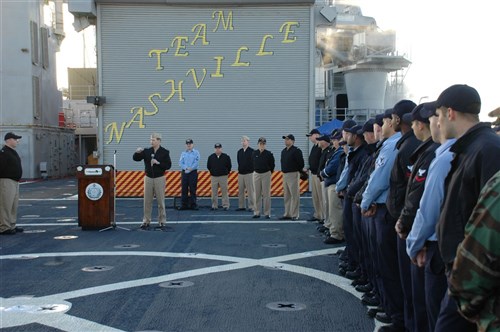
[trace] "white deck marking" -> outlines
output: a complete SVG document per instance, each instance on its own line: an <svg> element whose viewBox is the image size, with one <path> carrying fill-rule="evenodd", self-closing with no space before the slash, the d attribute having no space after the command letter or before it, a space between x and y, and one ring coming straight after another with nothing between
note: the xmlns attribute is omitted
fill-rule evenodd
<svg viewBox="0 0 500 332"><path fill-rule="evenodd" d="M119 330L67 314L56 313L42 317L35 315L12 313L4 310L8 307L16 305L34 305L65 302L69 299L124 289L162 283L196 276L235 270L257 266L273 266L280 264L284 270L318 279L340 288L359 299L361 295L350 286L350 281L335 274L296 265L283 263L283 262L330 254L334 254L343 247L317 250L260 259L254 259L239 257L198 253L153 252L149 251L117 251L97 252L31 253L39 257L115 256L137 256L204 259L228 262L232 263L174 273L155 277L144 278L87 288L35 298L12 298L8 299L0 298L0 311L2 318L2 327L8 327L19 326L36 322L48 326L68 331L92 330L109 331L121 331ZM19 259L26 254L0 255L0 260L11 259ZM382 325L376 322L374 332Z"/></svg>

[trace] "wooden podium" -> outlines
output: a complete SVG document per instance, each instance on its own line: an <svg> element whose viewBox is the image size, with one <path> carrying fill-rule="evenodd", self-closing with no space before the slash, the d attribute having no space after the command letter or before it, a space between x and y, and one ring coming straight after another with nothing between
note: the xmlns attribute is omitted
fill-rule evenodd
<svg viewBox="0 0 500 332"><path fill-rule="evenodd" d="M83 230L98 229L102 229L108 227L114 223L114 211L115 207L114 194L114 169L112 165L86 165L77 167L78 191L78 224Z"/></svg>

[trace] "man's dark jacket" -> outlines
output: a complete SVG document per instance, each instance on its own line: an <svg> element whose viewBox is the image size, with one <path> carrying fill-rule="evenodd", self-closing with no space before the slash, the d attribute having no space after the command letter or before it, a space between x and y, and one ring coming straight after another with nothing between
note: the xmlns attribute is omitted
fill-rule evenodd
<svg viewBox="0 0 500 332"><path fill-rule="evenodd" d="M352 151L347 155L348 163L347 191L348 192L351 184L354 179L356 174L363 164L369 153L367 149L367 145L364 141L359 147ZM347 195L350 199L355 197Z"/></svg>
<svg viewBox="0 0 500 332"><path fill-rule="evenodd" d="M207 168L212 176L223 176L228 175L231 170L232 166L230 157L226 154L222 153L218 156L214 153L209 156L209 157L207 161Z"/></svg>
<svg viewBox="0 0 500 332"><path fill-rule="evenodd" d="M480 192L486 183L500 168L500 137L491 128L490 123L478 123L471 128L452 145L449 151L456 155L451 164L451 169L445 181L445 197L440 218L436 227L439 248L445 264L449 270L455 257L458 245L464 238L464 232L465 226L470 217L479 197Z"/></svg>
<svg viewBox="0 0 500 332"><path fill-rule="evenodd" d="M237 153L238 173L243 175L253 173L254 170L252 156L254 149L248 146L246 150L242 149L244 148L239 149Z"/></svg>
<svg viewBox="0 0 500 332"><path fill-rule="evenodd" d="M144 161L146 177L155 178L163 176L166 170L170 169L172 165L170 155L168 150L160 146L155 154L153 147L145 149L141 152L137 153L138 152L134 153L133 158L134 161ZM156 164L151 167L151 161L153 157L161 164Z"/></svg>
<svg viewBox="0 0 500 332"><path fill-rule="evenodd" d="M377 143L373 143L371 144L367 144L365 148L366 150L366 154L364 159L361 165L359 166L357 171L347 189L347 196L353 198L354 198L357 192L361 189L368 178L370 174L370 168L372 164L373 160L373 156L377 148Z"/></svg>
<svg viewBox="0 0 500 332"><path fill-rule="evenodd" d="M322 152L323 150L317 145L319 144L314 144L312 148L311 149L308 160L309 164L309 168L311 172L313 175L317 175L321 156L322 156Z"/></svg>
<svg viewBox="0 0 500 332"><path fill-rule="evenodd" d="M418 209L420 205L420 201L424 191L425 183L429 167L432 161L435 157L435 150L439 147L438 143L433 142L432 138L430 138L422 143L412 155L410 158L410 162L412 165L412 170L410 178L408 182L403 210L402 210L400 218L404 233L408 234L411 229Z"/></svg>
<svg viewBox="0 0 500 332"><path fill-rule="evenodd" d="M22 176L22 167L21 160L17 152L13 149L5 145L4 145L0 151L0 178L7 178L15 181L19 181Z"/></svg>
<svg viewBox="0 0 500 332"><path fill-rule="evenodd" d="M293 145L289 148L284 148L281 153L281 169L283 173L296 172L301 171L304 167L304 159L301 150Z"/></svg>
<svg viewBox="0 0 500 332"><path fill-rule="evenodd" d="M413 130L410 130L402 136L396 145L398 153L391 172L390 179L390 186L386 204L389 212L393 218L398 219L404 206L405 195L408 181L411 174L411 168L410 157L421 143L415 136Z"/></svg>

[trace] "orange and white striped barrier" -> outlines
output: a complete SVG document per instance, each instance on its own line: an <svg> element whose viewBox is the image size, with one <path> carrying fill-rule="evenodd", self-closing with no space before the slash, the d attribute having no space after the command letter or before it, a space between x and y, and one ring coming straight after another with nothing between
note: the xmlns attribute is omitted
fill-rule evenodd
<svg viewBox="0 0 500 332"><path fill-rule="evenodd" d="M116 184L117 182L116 197L143 197L144 185L144 171L117 171ZM166 171L166 188L165 193L166 197L177 197L181 196L181 171ZM211 188L210 175L209 171L198 171L198 176L197 197L211 197ZM271 196L283 196L283 189L282 185L283 181L281 171L272 172L271 185ZM232 171L228 177L228 182L229 196L236 197L238 194L238 172ZM308 181L300 180L300 191L303 193L308 191Z"/></svg>

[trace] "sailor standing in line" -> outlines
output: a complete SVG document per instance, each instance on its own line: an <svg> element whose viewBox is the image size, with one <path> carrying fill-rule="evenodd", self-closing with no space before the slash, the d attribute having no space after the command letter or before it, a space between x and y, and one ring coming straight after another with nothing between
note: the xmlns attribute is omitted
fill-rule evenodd
<svg viewBox="0 0 500 332"><path fill-rule="evenodd" d="M12 234L23 232L22 228L16 226L17 212L19 197L19 181L22 175L22 169L21 160L18 154L15 150L19 141L22 137L10 132L4 136L5 144L0 151L0 234L3 235L14 235Z"/></svg>
<svg viewBox="0 0 500 332"><path fill-rule="evenodd" d="M222 206L225 211L229 210L228 180L228 176L231 170L232 165L230 157L226 154L222 152L222 146L219 142L214 145L215 152L208 157L207 164L207 168L211 175L211 194L212 210L217 210L218 206L218 189L220 186L222 197Z"/></svg>
<svg viewBox="0 0 500 332"><path fill-rule="evenodd" d="M343 220L342 203L335 190L337 180L340 175L338 171L339 170L340 158L343 151L339 144L341 137L341 132L336 132L330 140L330 135L325 135L318 138L318 140L323 147L332 140L332 145L324 149L325 152L323 156L325 157L324 167L320 166L319 172L322 179L322 183L323 195L325 199L325 217L324 224L325 230L329 232L328 236L323 242L327 244L338 244L344 242Z"/></svg>
<svg viewBox="0 0 500 332"><path fill-rule="evenodd" d="M413 264L419 267L425 267L424 280L424 292L429 331L434 331L440 309L441 302L447 289L447 283L444 264L439 253L436 232L436 228L445 194L444 190L446 177L450 169L453 156L449 149L457 139L446 139L441 133L438 123L438 118L435 109L427 108L421 111L422 115L429 119L432 138L435 143L443 143L435 150L435 157L428 168L424 189L412 227L406 239L406 251Z"/></svg>
<svg viewBox="0 0 500 332"><path fill-rule="evenodd" d="M322 221L325 219L323 203L324 201L321 183L320 179L318 175L319 164L322 154L323 149L320 147L320 143L316 139L321 136L318 129L313 129L305 136L309 137L310 141L313 145L310 152L308 161L309 163L309 168L311 175L310 180L311 184L312 198L314 210L314 215L307 221Z"/></svg>
<svg viewBox="0 0 500 332"><path fill-rule="evenodd" d="M182 189L181 198L181 207L177 208L180 210L187 210L189 209L198 210L196 193L197 189L198 174L197 174L200 158L200 154L198 150L194 149L194 141L189 137L186 141L186 150L181 153L179 164L181 171L181 185Z"/></svg>
<svg viewBox="0 0 500 332"><path fill-rule="evenodd" d="M457 138L456 142L451 146L450 151L454 157L451 163L451 168L445 182L445 197L436 231L439 249L445 265L447 277L451 273L458 246L464 239L465 226L472 214L474 207L478 200L481 190L489 179L500 169L500 138L491 128L491 124L478 121L482 101L478 93L473 87L461 84L451 86L443 91L438 98L436 104L438 116L438 123L443 134L447 138ZM441 310L436 325L435 331L477 331L476 325L469 322L458 313L456 300L451 299L447 291L441 305Z"/></svg>
<svg viewBox="0 0 500 332"><path fill-rule="evenodd" d="M299 184L300 176L300 172L304 167L304 161L302 151L294 145L295 140L294 135L290 134L282 136L285 143L285 147L281 153L281 167L283 174L283 186L285 211L283 216L278 219L283 220L297 220L299 217L300 195L300 188Z"/></svg>
<svg viewBox="0 0 500 332"><path fill-rule="evenodd" d="M165 171L171 168L171 161L169 151L161 146L161 135L157 133L153 133L150 138L151 148L138 148L133 155L133 161L144 161L145 170L144 185L144 214L141 229L148 229L151 220L153 197L156 196L158 208L158 218L159 226L162 227L166 224L165 195L166 180L165 175Z"/></svg>
<svg viewBox="0 0 500 332"><path fill-rule="evenodd" d="M246 191L248 206L247 204L247 208L250 212L254 210L254 204L255 196L253 182L253 167L252 156L254 149L249 146L249 142L250 140L248 136L242 136L241 140L242 148L238 150L237 154L238 170L238 206L237 211L245 211L245 191Z"/></svg>
<svg viewBox="0 0 500 332"><path fill-rule="evenodd" d="M411 113L404 114L403 121L412 123L412 128L416 138L422 142L410 157L409 161L412 166L411 173L407 186L404 206L400 216L396 224L396 231L401 239L404 239L405 251L399 259L409 260L406 250L406 238L409 232L412 228L415 217L420 204L428 174L428 169L435 156L435 151L439 145L433 142L431 135L429 119L422 115L422 111L429 107L433 113L436 109L431 102L418 105ZM425 299L425 273L424 268L410 263L408 267L400 263L400 274L405 273L410 276L410 291L412 295L413 321L413 327L415 331L428 331L429 327ZM408 270L402 271L403 267Z"/></svg>
<svg viewBox="0 0 500 332"><path fill-rule="evenodd" d="M388 212L386 204L390 183L389 184L390 173L397 155L396 143L401 137L401 133L395 131L391 123L392 108L384 113L382 136L385 140L375 161L375 168L369 177L368 184L362 196L361 209L363 217L372 217L375 225L378 270L380 275L380 287L384 311L376 314L376 319L382 322L392 324L382 328L379 330L404 330L403 296L401 282L399 275L395 226L396 220Z"/></svg>
<svg viewBox="0 0 500 332"><path fill-rule="evenodd" d="M254 150L252 157L254 171L253 176L253 181L255 193L255 206L253 218L260 218L261 209L263 204L263 211L265 219L270 219L271 205L271 176L275 166L275 160L273 155L270 151L266 150L266 138L260 137L258 140L258 149Z"/></svg>
<svg viewBox="0 0 500 332"><path fill-rule="evenodd" d="M420 144L411 128L411 124L404 121L403 115L409 113L416 107L415 103L409 100L402 100L394 104L391 122L393 127L396 132L401 132L401 137L396 146L398 153L390 177L390 188L387 200L387 208L392 217L396 220L398 219L404 206L406 189L411 173L410 157ZM410 262L406 253L406 244L404 239L397 237L398 263L404 298L404 305L405 325L408 330L414 330L415 321L414 317L413 300L411 291Z"/></svg>

